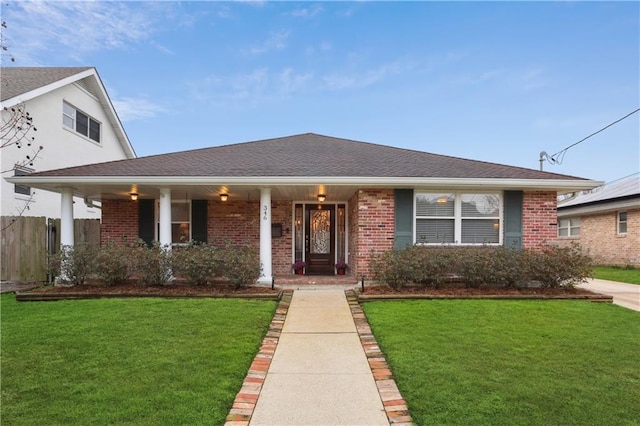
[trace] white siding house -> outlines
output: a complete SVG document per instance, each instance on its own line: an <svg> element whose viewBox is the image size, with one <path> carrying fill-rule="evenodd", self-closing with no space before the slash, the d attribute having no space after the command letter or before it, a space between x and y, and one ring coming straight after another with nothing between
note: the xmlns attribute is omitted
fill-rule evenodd
<svg viewBox="0 0 640 426"><path fill-rule="evenodd" d="M61 194L9 183L4 178L30 173L115 160L135 158L135 153L95 68L3 67L0 71L0 103L4 124L8 118L11 108L21 107L33 117L33 126L38 130L28 133L35 138L31 147L23 145L20 149L14 145L5 147L0 150L2 176L1 183L1 204L0 215L5 216L29 216L60 217ZM74 218L100 218L101 213L99 208L89 206L91 200L74 197ZM32 165L16 168L16 164L23 164L26 155L33 155L39 146L43 147Z"/></svg>

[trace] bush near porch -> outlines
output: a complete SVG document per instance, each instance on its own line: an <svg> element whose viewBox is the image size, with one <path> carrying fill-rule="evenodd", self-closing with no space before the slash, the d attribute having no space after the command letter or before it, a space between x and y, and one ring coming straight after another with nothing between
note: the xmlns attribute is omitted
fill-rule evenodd
<svg viewBox="0 0 640 426"><path fill-rule="evenodd" d="M376 282L398 289L408 284L416 284L436 288L453 281L463 283L465 287L479 287L485 285L508 287L524 286L534 283L550 288L569 287L584 281L591 276L591 259L583 254L577 245L563 248L551 246L536 250L518 250L502 247L483 246L479 247L428 247L415 245L399 250L392 250L377 254L372 254L372 268Z"/></svg>
<svg viewBox="0 0 640 426"><path fill-rule="evenodd" d="M141 241L133 243L108 242L99 247L88 244L80 244L73 247L66 247L58 254L51 259L50 266L52 274L59 277L59 281L74 285L81 285L90 280L96 280L106 285L122 284L135 279L139 284L157 286L166 284L174 277L182 279L192 285L201 285L212 284L215 279L226 281L238 288L253 284L259 277L262 269L257 251L249 246L216 246L191 242L168 250L157 243L150 246Z"/></svg>

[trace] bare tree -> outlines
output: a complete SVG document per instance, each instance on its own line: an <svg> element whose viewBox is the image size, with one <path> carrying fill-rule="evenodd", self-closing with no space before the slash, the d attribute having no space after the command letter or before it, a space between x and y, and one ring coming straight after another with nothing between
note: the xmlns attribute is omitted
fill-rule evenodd
<svg viewBox="0 0 640 426"><path fill-rule="evenodd" d="M18 161L8 170L1 171L2 173L15 172L26 167L33 167L35 161L43 149L42 146L33 146L37 129L34 124L34 119L26 109L25 105L22 103L11 107L3 107L0 113L1 117L0 126L0 149L12 148L27 151L22 158ZM0 19L0 50L1 62L4 66L5 61L15 62L15 59L9 50L5 33L7 26L6 21ZM33 202L35 192L30 192L28 198L23 205L17 208L16 217L3 230L10 226L29 209L29 205ZM4 86L11 83L4 80L0 73L0 84Z"/></svg>

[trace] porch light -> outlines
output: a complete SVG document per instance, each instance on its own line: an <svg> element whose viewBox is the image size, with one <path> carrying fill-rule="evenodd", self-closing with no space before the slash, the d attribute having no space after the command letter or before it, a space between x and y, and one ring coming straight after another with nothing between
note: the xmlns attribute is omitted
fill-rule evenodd
<svg viewBox="0 0 640 426"><path fill-rule="evenodd" d="M228 194L224 193L222 194L220 194L220 200L224 202L228 200Z"/></svg>
<svg viewBox="0 0 640 426"><path fill-rule="evenodd" d="M326 195L324 194L319 194L318 193L317 198L319 202L324 202L326 199Z"/></svg>
<svg viewBox="0 0 640 426"><path fill-rule="evenodd" d="M138 200L138 193L133 192L131 193L130 194L130 198L133 202L134 201Z"/></svg>

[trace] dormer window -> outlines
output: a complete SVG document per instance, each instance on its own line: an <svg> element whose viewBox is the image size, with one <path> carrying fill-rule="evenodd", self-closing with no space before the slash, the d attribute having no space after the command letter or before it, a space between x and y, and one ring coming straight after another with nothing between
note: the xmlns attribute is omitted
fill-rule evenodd
<svg viewBox="0 0 640 426"><path fill-rule="evenodd" d="M95 119L79 110L67 102L63 102L63 125L84 136L100 144L101 134L101 124Z"/></svg>

